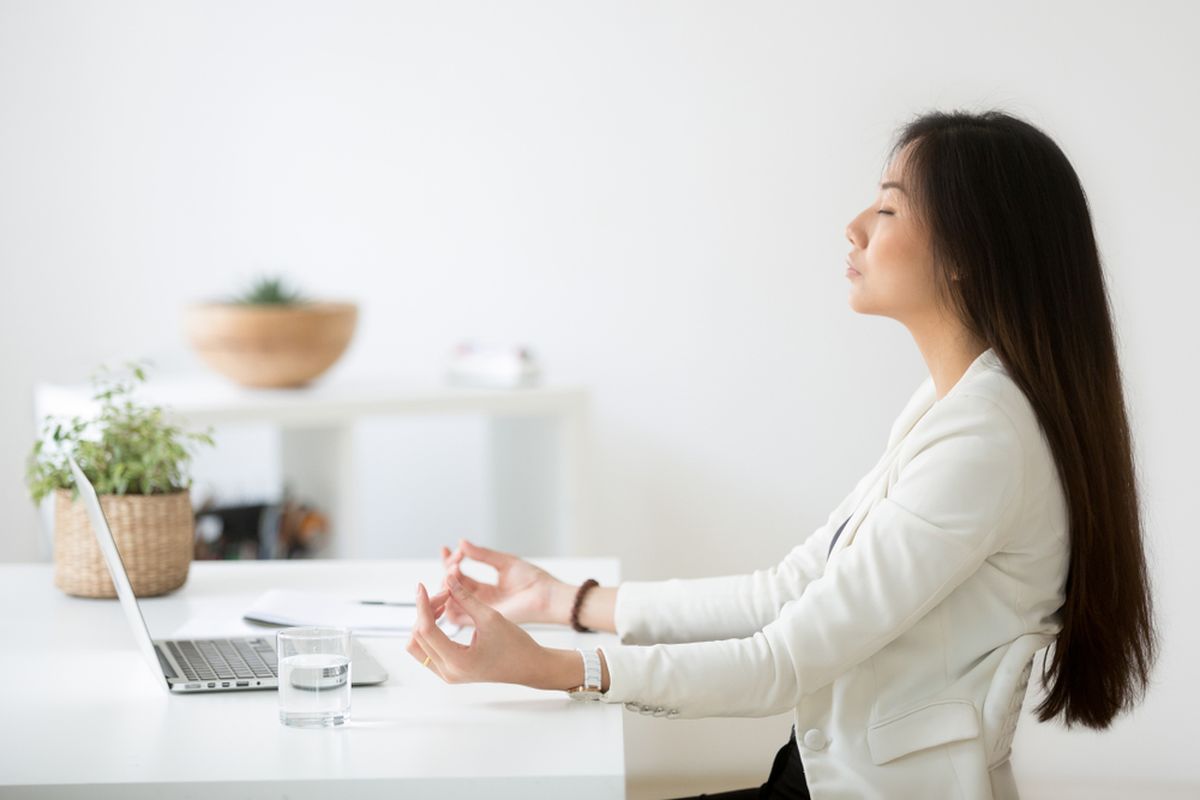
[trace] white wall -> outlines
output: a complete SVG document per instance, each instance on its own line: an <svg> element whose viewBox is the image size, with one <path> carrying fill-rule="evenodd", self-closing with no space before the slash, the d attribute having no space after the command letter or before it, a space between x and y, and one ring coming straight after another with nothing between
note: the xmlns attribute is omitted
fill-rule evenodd
<svg viewBox="0 0 1200 800"><path fill-rule="evenodd" d="M846 305L844 225L871 199L891 132L912 114L933 107L1004 107L1044 127L1070 155L1088 189L1115 307L1142 476L1164 651L1147 704L1102 736L1022 723L1013 758L1022 777L1200 781L1200 765L1187 755L1200 694L1187 666L1200 658L1200 634L1187 613L1200 607L1194 571L1200 552L1192 508L1196 426L1193 241L1197 203L1197 5L1185 3L962 3L458 2L0 2L0 500L6 510L0 560L35 559L37 518L22 489L23 459L34 434L30 390L35 380L78 381L99 361L146 354L169 364L190 364L178 327L183 303L232 291L259 270L284 269L312 292L360 301L363 325L343 368L389 367L402 374L434 375L448 346L463 336L532 343L556 379L593 386L595 475L589 554L619 556L630 579L737 573L773 563L811 531L878 455L893 417L925 372L905 329L887 319L857 317ZM658 778L711 791L764 779L790 719L665 721L627 714L629 770L636 783Z"/></svg>

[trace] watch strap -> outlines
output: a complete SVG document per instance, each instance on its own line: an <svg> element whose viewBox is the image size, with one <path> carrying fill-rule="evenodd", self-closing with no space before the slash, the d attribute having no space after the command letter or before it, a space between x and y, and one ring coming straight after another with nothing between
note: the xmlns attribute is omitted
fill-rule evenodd
<svg viewBox="0 0 1200 800"><path fill-rule="evenodd" d="M584 678L580 689L600 691L602 682L602 676L600 658L596 650L577 648L583 660L584 672Z"/></svg>
<svg viewBox="0 0 1200 800"><path fill-rule="evenodd" d="M602 693L601 687L602 677L600 659L599 654L594 650L577 649L582 659L584 668L583 684L568 690L569 697L574 700L586 700L597 701L601 699Z"/></svg>

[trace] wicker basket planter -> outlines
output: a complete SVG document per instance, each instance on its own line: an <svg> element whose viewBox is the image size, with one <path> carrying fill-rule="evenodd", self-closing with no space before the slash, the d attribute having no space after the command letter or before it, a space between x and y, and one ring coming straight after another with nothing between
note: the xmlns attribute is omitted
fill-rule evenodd
<svg viewBox="0 0 1200 800"><path fill-rule="evenodd" d="M141 495L101 495L99 499L135 593L139 597L161 595L180 587L186 580L194 549L194 520L189 490L165 494ZM55 489L54 525L54 584L66 593L80 597L113 598L116 592L82 501L72 502L70 489Z"/></svg>

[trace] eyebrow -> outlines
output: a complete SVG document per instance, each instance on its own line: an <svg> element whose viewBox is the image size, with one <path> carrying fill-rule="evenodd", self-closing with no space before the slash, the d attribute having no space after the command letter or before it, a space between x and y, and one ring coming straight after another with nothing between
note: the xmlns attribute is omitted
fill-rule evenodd
<svg viewBox="0 0 1200 800"><path fill-rule="evenodd" d="M900 183L888 181L890 182L882 182L880 185L880 189L894 188L902 192L907 193L903 186Z"/></svg>

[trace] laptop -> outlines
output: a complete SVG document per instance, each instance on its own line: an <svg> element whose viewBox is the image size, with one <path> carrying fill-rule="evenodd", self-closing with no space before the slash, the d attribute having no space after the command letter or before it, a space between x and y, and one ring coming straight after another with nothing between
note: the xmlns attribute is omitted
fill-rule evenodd
<svg viewBox="0 0 1200 800"><path fill-rule="evenodd" d="M149 667L169 691L181 693L274 689L278 688L278 671L275 635L201 639L157 640L151 638L110 529L93 486L72 457L68 457L69 464L115 587L121 605L139 648ZM351 685L369 685L381 683L388 678L388 672L352 634Z"/></svg>

